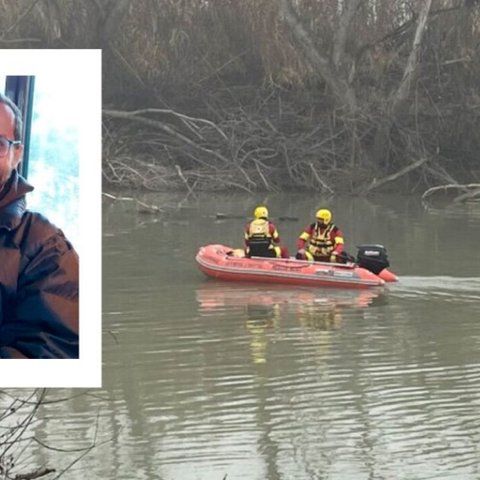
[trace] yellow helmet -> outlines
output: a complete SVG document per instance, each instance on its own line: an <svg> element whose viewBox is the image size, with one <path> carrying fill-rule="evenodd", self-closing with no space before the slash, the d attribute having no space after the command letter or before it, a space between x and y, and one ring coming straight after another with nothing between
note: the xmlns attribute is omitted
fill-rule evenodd
<svg viewBox="0 0 480 480"><path fill-rule="evenodd" d="M331 214L330 210L324 209L319 209L316 213L316 217L318 220L322 220L325 225L329 224L332 218L332 212Z"/></svg>
<svg viewBox="0 0 480 480"><path fill-rule="evenodd" d="M268 209L264 206L257 206L254 211L254 217L257 219L264 218L268 218L269 214Z"/></svg>

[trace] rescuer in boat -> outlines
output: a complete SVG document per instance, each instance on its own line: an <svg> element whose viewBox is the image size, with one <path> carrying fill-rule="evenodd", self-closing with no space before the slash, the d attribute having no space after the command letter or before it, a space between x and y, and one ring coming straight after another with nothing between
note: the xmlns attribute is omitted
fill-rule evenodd
<svg viewBox="0 0 480 480"><path fill-rule="evenodd" d="M339 228L332 222L332 213L326 209L319 209L316 213L316 221L305 228L297 240L297 250L296 259L315 261L345 263L344 242L343 234Z"/></svg>
<svg viewBox="0 0 480 480"><path fill-rule="evenodd" d="M280 245L280 237L276 227L268 218L269 214L267 207L260 205L255 208L254 213L254 219L246 225L244 232L245 246L245 255L248 257L259 256L257 257L284 258L289 258L286 248Z"/></svg>

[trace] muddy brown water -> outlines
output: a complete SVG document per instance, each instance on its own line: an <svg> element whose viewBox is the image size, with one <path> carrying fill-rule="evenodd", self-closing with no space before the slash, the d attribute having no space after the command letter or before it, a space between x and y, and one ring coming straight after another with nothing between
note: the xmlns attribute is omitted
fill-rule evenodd
<svg viewBox="0 0 480 480"><path fill-rule="evenodd" d="M327 200L305 195L281 195L257 198L247 196L207 195L192 199L174 216L156 217L135 213L133 206L121 202L105 204L103 222L103 388L69 402L41 409L50 421L40 421L37 432L46 443L73 448L97 435L97 446L70 470L68 478L195 480L274 480L451 479L472 480L480 478L480 284L479 271L480 205L425 207L416 199L387 196L369 200L343 198ZM243 219L215 220L215 212L247 215L260 200L269 202L271 217L291 216L299 219L276 222L285 243L293 252L296 238L317 207L329 206L345 235L349 252L362 243L381 243L387 247L393 269L400 277L398 284L367 291L303 288L218 282L204 277L193 262L198 246L212 242L240 246ZM30 458L61 466L72 460L72 454L40 450ZM161 201L172 206L179 199L166 197Z"/></svg>

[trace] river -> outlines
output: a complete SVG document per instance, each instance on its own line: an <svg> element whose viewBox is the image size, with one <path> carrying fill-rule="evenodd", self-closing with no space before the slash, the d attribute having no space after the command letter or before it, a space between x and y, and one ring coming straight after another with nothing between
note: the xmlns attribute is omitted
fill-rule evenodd
<svg viewBox="0 0 480 480"><path fill-rule="evenodd" d="M388 195L371 199L333 198L296 194L258 196L210 194L192 198L149 195L148 201L168 208L168 214L157 216L137 212L134 202L105 202L103 221L103 389L86 392L60 390L49 392L50 398L78 395L74 399L41 407L36 433L45 443L69 450L97 442L94 448L69 470L65 478L115 480L127 479L196 480L380 480L445 479L478 480L480 476L480 253L480 204L457 206L446 204L428 207L415 198ZM267 202L285 244L293 254L296 238L318 207L328 206L345 234L347 250L354 254L356 244L381 242L388 250L392 270L400 276L399 283L384 288L364 291L224 283L205 278L198 270L193 259L200 245L214 243L241 246L244 219L216 220L216 212L248 216L257 202ZM62 470L78 453L49 451L39 447L30 458ZM299 218L281 221L282 215Z"/></svg>

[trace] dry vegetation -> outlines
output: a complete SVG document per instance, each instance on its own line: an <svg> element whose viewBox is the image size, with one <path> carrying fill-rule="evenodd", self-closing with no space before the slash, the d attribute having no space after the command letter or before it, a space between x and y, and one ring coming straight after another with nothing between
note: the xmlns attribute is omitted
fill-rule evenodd
<svg viewBox="0 0 480 480"><path fill-rule="evenodd" d="M73 467L99 444L104 443L97 440L98 420L94 426L94 432L92 440L87 441L86 447L81 445L86 443L84 439L78 440L78 446L71 448L63 448L63 445L50 445L44 424L50 419L44 410L47 405L59 407L63 404L71 402L73 399L88 395L87 392L76 393L69 397L62 397L57 394L50 394L46 389L24 390L17 389L12 391L0 390L0 479L5 480L31 480L41 478L54 480L67 477ZM46 455L50 451L55 452L57 458L65 455L68 463L58 470L46 464ZM67 437L72 435L72 431L67 431L67 425L64 432Z"/></svg>
<svg viewBox="0 0 480 480"><path fill-rule="evenodd" d="M367 194L379 190L422 192L443 184L459 185L460 193L478 197L480 132L480 2L471 0L204 0L74 1L20 0L14 3L3 0L0 41L4 47L103 48L104 55L104 183L161 190L184 188L189 191L210 189L277 190L296 189Z"/></svg>

